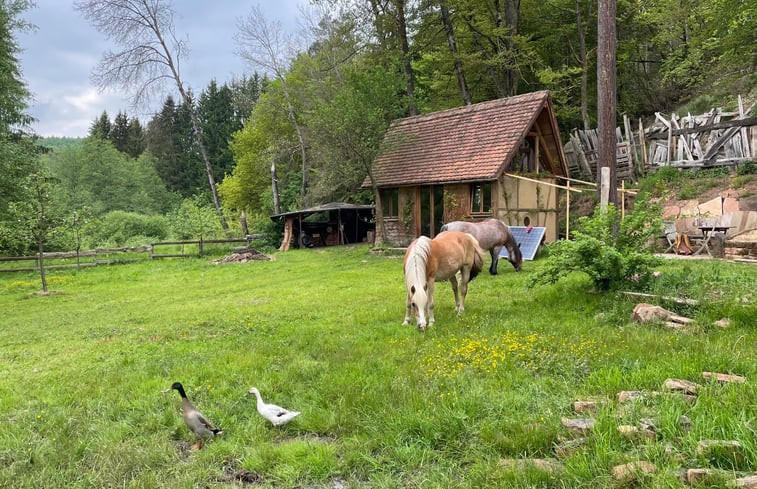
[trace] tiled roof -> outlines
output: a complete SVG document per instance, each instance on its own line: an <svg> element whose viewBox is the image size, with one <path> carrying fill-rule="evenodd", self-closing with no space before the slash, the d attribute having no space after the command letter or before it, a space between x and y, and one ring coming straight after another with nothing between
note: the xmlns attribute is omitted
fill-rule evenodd
<svg viewBox="0 0 757 489"><path fill-rule="evenodd" d="M513 153L549 100L548 92L540 91L402 119L393 122L386 134L380 155L375 161L374 174L379 187L491 180L498 178Z"/></svg>

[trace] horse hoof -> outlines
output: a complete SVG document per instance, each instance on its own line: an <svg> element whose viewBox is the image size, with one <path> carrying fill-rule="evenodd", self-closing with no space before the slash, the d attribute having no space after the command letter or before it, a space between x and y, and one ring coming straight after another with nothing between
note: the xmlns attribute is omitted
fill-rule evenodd
<svg viewBox="0 0 757 489"><path fill-rule="evenodd" d="M404 326L409 324L409 322L407 319L403 321L402 325Z"/></svg>

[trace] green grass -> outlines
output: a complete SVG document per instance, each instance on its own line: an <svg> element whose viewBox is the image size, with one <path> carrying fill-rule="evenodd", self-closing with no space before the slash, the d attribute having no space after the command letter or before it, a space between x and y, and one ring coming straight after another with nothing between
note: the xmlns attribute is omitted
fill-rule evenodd
<svg viewBox="0 0 757 489"><path fill-rule="evenodd" d="M641 482L641 487L683 487L674 474L683 467L713 467L743 473L757 468L757 389L756 267L722 262L666 262L659 289L704 299L703 306L676 310L696 319L691 335L668 330L658 324L639 326L629 319L635 301L620 295L591 294L589 280L576 274L554 286L526 289L525 283L541 262L526 262L520 274L503 262L498 276L483 274L471 283L465 314L457 318L449 285L437 286L436 326L423 333L401 324L404 314L404 287L400 258L372 256L366 246L277 252L275 261L213 265L210 258L172 259L49 273L51 295L40 296L38 276L20 273L0 275L0 487L28 488L179 487L243 487L234 474L254 480L247 487L305 488L354 487L400 488L561 487L607 487L612 466L639 459L651 460L661 470ZM567 467L561 475L503 469L503 458L554 457L553 446L567 435L559 420L572 416L572 401L590 397L607 398L586 445L560 461ZM175 381L181 381L195 405L226 432L197 452L186 451L193 439L180 417L177 392L161 393ZM652 397L623 410L614 399L619 390L657 390L668 377L689 379L705 386L694 406L670 396ZM285 427L273 428L257 415L253 400L243 395L253 384L271 402L302 411L302 415ZM618 435L617 423L634 424L641 417L659 417L661 429L656 442L631 443ZM698 460L695 445L701 439L733 439L743 443L742 457ZM720 385L701 379L702 370L743 374L747 384ZM733 319L728 330L711 326L721 316ZM682 413L693 420L687 432L676 422Z"/></svg>

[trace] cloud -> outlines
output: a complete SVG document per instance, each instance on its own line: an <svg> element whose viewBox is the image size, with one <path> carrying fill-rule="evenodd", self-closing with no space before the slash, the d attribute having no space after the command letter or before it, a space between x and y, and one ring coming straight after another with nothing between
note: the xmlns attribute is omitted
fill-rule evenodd
<svg viewBox="0 0 757 489"><path fill-rule="evenodd" d="M22 70L33 97L28 111L38 121L32 126L40 136L86 137L90 124L105 110L112 120L118 112L122 111L146 124L162 104L163 99L151 101L154 107L138 112L130 106L129 93L108 92L100 93L90 83L90 75L104 51L114 48L72 8L72 3L59 0L36 0L37 7L26 12L24 18L38 27L32 31L19 33L17 40L23 51L21 55ZM222 83L251 71L236 54L233 38L236 29L236 20L249 12L250 0L225 0L219 3L202 0L184 0L174 3L176 14L174 24L177 36L189 43L190 55L180 63L183 82L198 95L213 78ZM258 0L267 16L278 20L287 28L294 29L298 13L297 4L305 4L307 0ZM166 84L165 88L171 93L175 88Z"/></svg>

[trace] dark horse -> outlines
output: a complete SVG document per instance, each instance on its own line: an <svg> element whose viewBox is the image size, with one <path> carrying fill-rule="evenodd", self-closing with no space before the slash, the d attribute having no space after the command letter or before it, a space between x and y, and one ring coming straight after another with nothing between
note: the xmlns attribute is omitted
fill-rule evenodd
<svg viewBox="0 0 757 489"><path fill-rule="evenodd" d="M516 271L520 271L522 263L522 256L520 248L506 225L500 220L494 218L490 218L478 223L463 221L454 221L446 224L441 227L441 231L459 231L468 233L476 238L481 248L490 252L492 262L489 270L491 275L496 275L499 256L502 246L505 246L508 252L508 259Z"/></svg>

